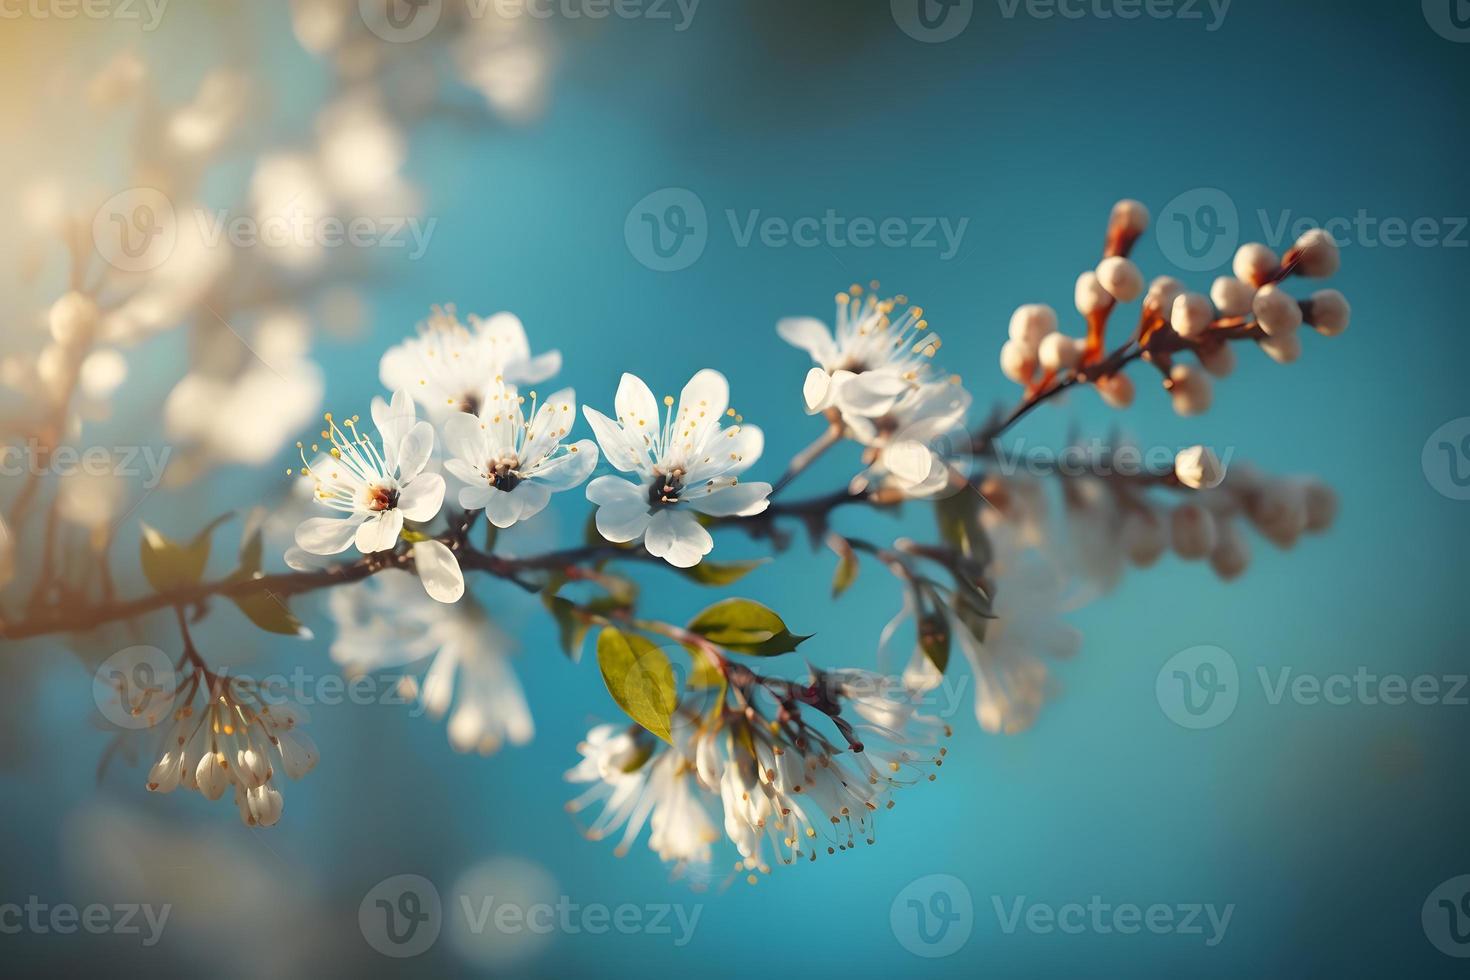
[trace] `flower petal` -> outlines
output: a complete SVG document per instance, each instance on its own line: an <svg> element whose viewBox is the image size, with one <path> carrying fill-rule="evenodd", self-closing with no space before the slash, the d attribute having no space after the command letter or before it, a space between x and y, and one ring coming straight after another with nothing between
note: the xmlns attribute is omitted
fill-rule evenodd
<svg viewBox="0 0 1470 980"><path fill-rule="evenodd" d="M883 371L873 371L858 375L848 375L835 380L834 402L844 411L868 417L882 416L892 410L897 399L909 388L909 384L897 375Z"/></svg>
<svg viewBox="0 0 1470 980"><path fill-rule="evenodd" d="M760 513L767 509L769 503L768 498L773 488L769 483L745 483L720 489L702 497L690 499L687 504L697 511L713 517L750 516Z"/></svg>
<svg viewBox="0 0 1470 980"><path fill-rule="evenodd" d="M347 550L352 544L357 528L365 519L365 515L354 515L346 518L312 518L301 523L295 531L296 544L304 551L318 555L335 555Z"/></svg>
<svg viewBox="0 0 1470 980"><path fill-rule="evenodd" d="M420 523L431 521L439 513L446 491L446 482L440 474L430 472L421 474L401 490L398 502L398 508L405 519Z"/></svg>
<svg viewBox="0 0 1470 980"><path fill-rule="evenodd" d="M660 430L661 414L653 393L643 381L635 375L623 373L615 398L615 413L618 421L628 432L638 435L654 435Z"/></svg>
<svg viewBox="0 0 1470 980"><path fill-rule="evenodd" d="M777 334L785 341L793 346L808 352L817 364L826 367L837 359L838 351L832 336L826 325L817 319L808 317L782 319L777 325Z"/></svg>
<svg viewBox="0 0 1470 980"><path fill-rule="evenodd" d="M524 471L526 478L537 482L556 492L567 490L579 485L587 479L595 468L599 458L598 447L590 440L583 440L568 448L568 452L547 459L528 470Z"/></svg>
<svg viewBox="0 0 1470 980"><path fill-rule="evenodd" d="M651 471L651 462L647 451L642 441L628 432L625 428L594 409L584 406L583 413L593 431L604 457L610 465L624 472L633 472L645 474Z"/></svg>
<svg viewBox="0 0 1470 980"><path fill-rule="evenodd" d="M403 526L404 515L401 511L394 508L370 517L359 525L356 532L356 543L358 550L364 554L372 554L392 549L396 543Z"/></svg>
<svg viewBox="0 0 1470 980"><path fill-rule="evenodd" d="M677 427L680 432L688 431L691 444L700 448L720 424L729 405L729 385L724 375L712 369L703 369L695 374L681 392L678 409L678 416L685 424Z"/></svg>
<svg viewBox="0 0 1470 980"><path fill-rule="evenodd" d="M474 465L462 459L452 458L445 461L444 466L447 471L458 480L470 486L480 486L487 482L486 474Z"/></svg>
<svg viewBox="0 0 1470 980"><path fill-rule="evenodd" d="M449 457L463 460L477 466L482 465L489 456L488 441L484 424L477 416L468 413L460 412L452 415L443 422L443 442L445 451Z"/></svg>
<svg viewBox="0 0 1470 980"><path fill-rule="evenodd" d="M408 431L399 444L397 463L399 480L406 482L412 480L422 472L433 450L434 440L434 430L432 425L425 421L414 424Z"/></svg>
<svg viewBox="0 0 1470 980"><path fill-rule="evenodd" d="M666 508L653 515L645 533L644 544L651 555L662 558L675 567L686 568L696 566L713 549L713 539L691 512Z"/></svg>
<svg viewBox="0 0 1470 980"><path fill-rule="evenodd" d="M647 506L647 497L640 485L614 476L603 476L594 480L587 486L586 495L589 501L600 506L639 505Z"/></svg>
<svg viewBox="0 0 1470 980"><path fill-rule="evenodd" d="M831 404L832 399L833 379L825 369L814 367L808 372L803 385L803 397L807 414L816 414L826 410Z"/></svg>
<svg viewBox="0 0 1470 980"><path fill-rule="evenodd" d="M458 496L460 506L469 511L480 510L486 508L493 495L499 492L492 486L479 484L462 489Z"/></svg>
<svg viewBox="0 0 1470 980"><path fill-rule="evenodd" d="M427 593L436 600L443 603L455 603L463 596L465 589L463 575L455 555L445 544L435 540L428 540L414 544L413 555L416 569Z"/></svg>
<svg viewBox="0 0 1470 980"><path fill-rule="evenodd" d="M393 394L391 404L380 398L375 398L372 404L371 413L382 442L383 452L390 471L398 465L398 450L403 439L414 426L416 419L416 412L411 395L407 389L399 389Z"/></svg>

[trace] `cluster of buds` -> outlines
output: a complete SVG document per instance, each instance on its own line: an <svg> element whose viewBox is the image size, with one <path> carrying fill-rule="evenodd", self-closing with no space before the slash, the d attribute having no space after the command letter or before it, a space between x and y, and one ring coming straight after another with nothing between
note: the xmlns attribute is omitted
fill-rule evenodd
<svg viewBox="0 0 1470 980"><path fill-rule="evenodd" d="M858 670L813 673L807 685L761 677L740 666L726 665L727 693L710 705L693 698L682 705L670 745L658 741L638 726L622 731L611 725L595 727L579 747L584 759L566 775L569 781L594 784L567 808L575 813L598 801L604 806L587 834L597 839L622 829L621 855L649 823L651 849L680 869L710 864L712 844L719 839L710 810L722 813L724 833L741 856L734 866L754 884L757 872L770 873L764 842L769 840L778 864L815 861L820 850L832 855L874 842L876 812L894 807L893 790L935 777L947 751L938 744L952 729L939 719L919 713L916 697L901 681ZM835 742L805 719L806 714L826 716L841 737Z"/></svg>
<svg viewBox="0 0 1470 980"><path fill-rule="evenodd" d="M1216 278L1208 294L1189 292L1179 280L1165 275L1148 284L1129 253L1150 222L1146 206L1128 199L1115 205L1101 262L1078 278L1074 304L1087 323L1085 338L1061 334L1056 310L1043 304L1025 304L1015 311L999 358L1003 373L1033 396L1059 383L1091 382L1105 403L1118 408L1128 407L1136 397L1133 383L1120 368L1139 356L1156 366L1180 416L1198 415L1208 410L1213 400L1212 377L1227 377L1237 365L1231 341L1252 340L1276 362L1291 363L1301 356L1299 329L1305 322L1324 336L1336 336L1347 328L1351 311L1347 300L1336 290L1323 288L1305 300L1292 297L1282 286L1292 275L1316 279L1334 276L1341 262L1337 244L1320 228L1306 232L1283 257L1258 242L1243 245L1234 256L1233 275ZM1115 308L1142 298L1139 323L1127 343L1109 353L1104 347L1107 324ZM1180 353L1193 354L1199 366L1175 361Z"/></svg>
<svg viewBox="0 0 1470 980"><path fill-rule="evenodd" d="M147 776L148 790L167 794L180 787L197 791L208 800L217 800L230 788L241 819L248 826L272 827L281 817L284 802L275 777L277 761L291 779L300 779L315 766L320 756L314 741L297 727L309 720L303 707L273 702L253 681L211 673L202 663L186 656L189 671L172 693L171 722L160 755Z"/></svg>

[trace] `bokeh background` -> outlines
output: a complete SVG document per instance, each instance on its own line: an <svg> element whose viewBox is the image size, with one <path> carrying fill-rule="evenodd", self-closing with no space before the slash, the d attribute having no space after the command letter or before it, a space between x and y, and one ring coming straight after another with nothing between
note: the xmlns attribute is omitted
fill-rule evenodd
<svg viewBox="0 0 1470 980"><path fill-rule="evenodd" d="M1167 233L1170 201L1204 187L1236 208L1235 237L1267 240L1282 219L1433 219L1432 240L1394 245L1360 228L1347 233L1338 283L1354 304L1354 326L1333 342L1309 335L1301 362L1283 367L1250 350L1205 417L1181 420L1141 372L1138 404L1122 418L1085 392L1031 417L1015 434L1035 446L1123 427L1146 446L1215 445L1274 472L1318 474L1340 492L1338 525L1284 554L1261 544L1244 579L1223 585L1204 567L1169 559L1068 617L1087 637L1035 729L1013 738L982 735L963 704L941 779L903 794L872 848L727 888L675 882L642 844L621 860L563 813L577 740L590 724L619 717L590 661L569 663L535 600L493 581L475 587L515 636L537 738L488 759L451 752L442 725L390 705L314 708L322 764L286 794L286 819L270 832L244 829L230 806L143 792L143 769L118 763L96 776L110 734L96 722L88 661L63 640L5 643L0 900L173 902L163 942L147 950L129 936L0 935L4 961L18 975L102 967L124 975L312 976L329 969L366 975L637 976L680 969L715 977L774 971L818 975L1447 975L1461 966L1430 943L1420 909L1440 882L1470 871L1464 757L1470 705L1270 704L1256 672L1464 675L1470 503L1447 496L1421 456L1434 430L1470 413L1465 384L1470 38L1449 20L1454 1L1239 0L1195 18L1098 16L1125 6L1101 1L1076 19L976 0L965 30L940 44L910 37L886 0L704 0L682 32L675 19L546 17L479 93L431 32L421 58L368 78L392 99L435 88L408 124L399 174L433 233L422 257L384 251L301 290L327 408L358 412L378 390L377 358L438 303L520 314L537 350L560 348L582 401L606 407L624 369L668 391L705 365L727 373L740 411L767 431L766 475L819 432L799 403L806 359L774 336L783 315L829 316L833 291L873 277L923 303L982 410L1016 396L995 365L1010 310L1032 300L1069 310L1075 274L1095 263L1109 206L1124 195L1147 202L1159 223L1134 253L1147 275L1176 274L1203 286L1217 271L1183 273ZM308 141L346 72L284 3L174 3L151 32L123 20L21 16L0 22L5 188L15 190L0 245L7 353L36 346L46 308L67 283L60 245L38 246L26 202L38 177L112 192L131 184L136 122L79 104L72 93L120 50L135 51L171 100L187 100L207 71L228 64L251 78L245 151L214 166L197 195L224 208L250 183L254 158ZM899 605L894 579L872 566L835 605L828 595L832 556L797 547L738 587L816 637L802 651L818 665L871 664L878 631ZM701 906L691 942L650 934L461 935L450 922L462 893L556 902ZM134 592L138 520L185 535L219 513L277 497L290 459L284 448L258 464L218 460L186 485L127 495L113 556L121 589ZM1204 936L1004 931L993 904L1089 902L1234 905L1224 941L1207 948ZM829 208L846 217L969 219L960 249L740 246L725 215L820 216ZM128 378L89 440L168 446L159 410L207 341L207 325L153 333L127 351ZM427 877L445 900L445 932L424 956L399 962L376 954L359 932L358 904L380 881L403 873ZM1154 680L1172 654L1205 643L1226 649L1241 669L1240 704L1218 728L1186 731L1160 710ZM672 273L650 270L624 236L630 208L666 187L691 190L707 210L707 245L696 263ZM298 602L315 641L264 640L224 606L196 634L207 655L252 671L331 670L324 604ZM975 911L968 939L946 958L915 956L889 921L901 891L933 873L963 881ZM679 622L715 596L670 575L644 575L647 609ZM524 551L580 539L584 505L564 498L546 521L506 541ZM838 526L872 538L928 531L918 508L900 519L844 512ZM817 492L843 483L857 462L839 450L794 488ZM725 536L720 558L759 554L741 535Z"/></svg>

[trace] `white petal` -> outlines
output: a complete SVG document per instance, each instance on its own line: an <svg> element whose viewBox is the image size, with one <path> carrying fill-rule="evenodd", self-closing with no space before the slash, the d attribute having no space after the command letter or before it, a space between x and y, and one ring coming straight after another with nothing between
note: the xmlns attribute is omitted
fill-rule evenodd
<svg viewBox="0 0 1470 980"><path fill-rule="evenodd" d="M478 324L479 334L492 344L498 363L503 366L517 366L530 359L530 350L523 324L516 315L506 312L500 312Z"/></svg>
<svg viewBox="0 0 1470 980"><path fill-rule="evenodd" d="M652 516L646 502L624 503L600 506L596 513L596 526L603 538L611 542L620 543L630 542L639 539L648 527Z"/></svg>
<svg viewBox="0 0 1470 980"><path fill-rule="evenodd" d="M452 458L445 461L444 469L461 482L473 486L479 486L485 484L487 480L485 473L475 465L463 459Z"/></svg>
<svg viewBox="0 0 1470 980"><path fill-rule="evenodd" d="M351 546L358 527L366 518L362 515L355 515L345 518L312 518L301 523L296 530L295 539L298 546L308 553L319 555L335 555L347 550Z"/></svg>
<svg viewBox="0 0 1470 980"><path fill-rule="evenodd" d="M358 550L364 554L372 554L393 548L396 543L403 526L403 513L395 508L370 517L358 526L356 533L356 543Z"/></svg>
<svg viewBox="0 0 1470 980"><path fill-rule="evenodd" d="M654 515L646 530L644 544L651 555L662 558L675 567L688 568L696 565L713 549L713 539L699 523L692 513L666 508Z"/></svg>
<svg viewBox="0 0 1470 980"><path fill-rule="evenodd" d="M594 409L584 406L583 413L593 431L604 457L609 464L624 472L645 473L651 471L651 463L644 443L616 422Z"/></svg>
<svg viewBox="0 0 1470 980"><path fill-rule="evenodd" d="M480 484L461 489L458 498L460 506L470 511L480 510L486 508L494 494L501 492L492 486Z"/></svg>
<svg viewBox="0 0 1470 980"><path fill-rule="evenodd" d="M928 478L934 463L933 455L925 444L911 440L901 440L886 447L881 454L881 465L901 483L908 486L916 486Z"/></svg>
<svg viewBox="0 0 1470 980"><path fill-rule="evenodd" d="M402 489L399 496L398 507L405 519L421 523L425 523L431 520L439 513L445 495L446 487L444 478L436 473L422 473Z"/></svg>
<svg viewBox="0 0 1470 980"><path fill-rule="evenodd" d="M640 485L612 476L603 476L594 480L587 486L586 495L589 501L600 506L611 506L640 504L646 506L648 498Z"/></svg>
<svg viewBox="0 0 1470 980"><path fill-rule="evenodd" d="M786 342L809 353L815 362L826 367L837 359L837 348L830 332L825 324L815 318L803 317L782 319L777 325L778 335Z"/></svg>
<svg viewBox="0 0 1470 980"><path fill-rule="evenodd" d="M661 424L661 416L656 398L646 384L635 375L623 373L615 399L615 413L618 421L631 433L647 433L651 435L658 432Z"/></svg>
<svg viewBox="0 0 1470 980"><path fill-rule="evenodd" d="M750 516L760 513L767 509L772 486L767 483L747 483L723 488L705 496L689 500L688 505L699 512L715 517Z"/></svg>
<svg viewBox="0 0 1470 980"><path fill-rule="evenodd" d="M397 461L399 478L403 481L412 480L422 472L433 450L434 442L434 427L428 422L417 422L400 441Z"/></svg>
<svg viewBox="0 0 1470 980"><path fill-rule="evenodd" d="M588 439L577 443L566 453L546 460L525 472L526 478L546 486L550 490L559 492L573 488L583 483L596 467L599 456L597 445Z"/></svg>
<svg viewBox="0 0 1470 980"><path fill-rule="evenodd" d="M512 527L519 519L520 514L519 487L514 491L506 491L491 487L491 493L485 505L487 519L495 526L502 529Z"/></svg>
<svg viewBox="0 0 1470 980"><path fill-rule="evenodd" d="M408 389L398 389L393 395L391 405L380 398L374 398L371 413L380 436L386 461L390 470L398 465L398 449L404 437L413 427L416 421L416 411Z"/></svg>
<svg viewBox="0 0 1470 980"><path fill-rule="evenodd" d="M506 372L506 381L515 384L535 384L554 376L562 369L562 356L560 351L551 351L531 358L516 366L508 366Z"/></svg>
<svg viewBox="0 0 1470 980"><path fill-rule="evenodd" d="M487 437L483 422L476 416L467 413L459 412L446 419L443 424L444 448L449 457L463 460L478 466L483 464L488 457Z"/></svg>
<svg viewBox="0 0 1470 980"><path fill-rule="evenodd" d="M412 549L416 569L427 593L437 601L445 603L456 603L464 594L464 579L456 557L448 547L439 541L429 540L416 543Z"/></svg>
<svg viewBox="0 0 1470 980"><path fill-rule="evenodd" d="M892 410L899 396L908 390L909 385L900 376L882 371L844 377L836 387L835 398L836 404L844 411L868 417L882 416Z"/></svg>
<svg viewBox="0 0 1470 980"><path fill-rule="evenodd" d="M703 369L695 374L681 392L678 409L678 416L685 419L693 445L701 446L710 434L710 429L718 427L729 405L729 385L724 375L712 369Z"/></svg>
<svg viewBox="0 0 1470 980"><path fill-rule="evenodd" d="M826 370L815 366L808 372L803 385L803 396L808 414L816 414L830 407L832 394L833 380Z"/></svg>

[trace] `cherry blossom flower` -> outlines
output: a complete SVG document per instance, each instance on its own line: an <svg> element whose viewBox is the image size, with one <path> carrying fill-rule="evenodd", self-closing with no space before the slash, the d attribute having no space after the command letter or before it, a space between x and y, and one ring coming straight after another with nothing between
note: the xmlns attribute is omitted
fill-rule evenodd
<svg viewBox="0 0 1470 980"><path fill-rule="evenodd" d="M768 483L740 483L738 477L759 459L764 446L763 432L756 426L742 424L729 405L728 383L721 373L707 369L699 371L683 389L676 412L673 397L664 398L665 414L660 426L658 404L645 382L629 373L623 375L615 400L616 421L585 405L583 410L607 461L614 467L637 478L635 482L607 475L589 483L586 497L598 506L595 523L603 538L618 543L642 540L649 553L679 568L696 566L713 548L713 540L694 513L715 517L750 516L765 511L772 488ZM738 423L724 428L720 420L728 415Z"/></svg>
<svg viewBox="0 0 1470 980"><path fill-rule="evenodd" d="M471 316L469 327L461 323L452 307L436 308L427 321L420 326L418 336L407 339L385 353L380 363L380 380L388 390L407 390L436 423L456 412L478 415L504 385L536 384L555 375L561 368L561 352L553 351L533 357L522 322L511 313L499 313L486 320Z"/></svg>
<svg viewBox="0 0 1470 980"><path fill-rule="evenodd" d="M432 718L448 717L448 737L455 751L490 755L506 743L526 745L534 735L533 719L508 656L514 644L469 597L449 608L429 600L406 573L390 569L359 584L333 591L329 608L339 631L331 646L332 659L353 675L426 665L421 679L411 673L403 675L399 689L417 698Z"/></svg>
<svg viewBox="0 0 1470 980"><path fill-rule="evenodd" d="M531 392L531 417L528 423L523 409L526 398L502 383L477 415L458 413L450 416L442 426L448 458L444 468L467 486L459 492L459 504L468 510L484 509L491 524L504 529L535 516L547 506L553 493L581 486L598 462L598 448L591 440L582 440L564 447L561 442L576 420L575 393L571 388L558 391L539 404L535 391Z"/></svg>
<svg viewBox="0 0 1470 980"><path fill-rule="evenodd" d="M900 397L926 379L930 371L929 361L941 346L941 338L929 332L922 308L913 305L894 317L894 311L908 302L904 296L886 300L856 285L848 292L838 294L835 331L815 318L791 318L780 321L776 329L783 340L809 353L817 366L808 373L803 391L808 415L836 408L846 417L878 417L888 413Z"/></svg>

